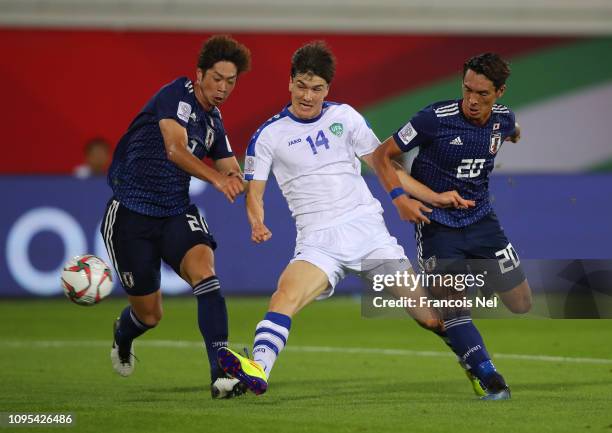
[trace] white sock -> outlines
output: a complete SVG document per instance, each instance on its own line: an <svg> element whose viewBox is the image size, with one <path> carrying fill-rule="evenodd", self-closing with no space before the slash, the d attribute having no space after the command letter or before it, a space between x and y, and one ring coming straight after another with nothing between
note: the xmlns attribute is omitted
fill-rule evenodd
<svg viewBox="0 0 612 433"><path fill-rule="evenodd" d="M257 325L254 339L253 350L253 359L262 366L268 378L278 356L284 347L288 338L291 319L287 316L276 313L268 313L264 319Z"/></svg>

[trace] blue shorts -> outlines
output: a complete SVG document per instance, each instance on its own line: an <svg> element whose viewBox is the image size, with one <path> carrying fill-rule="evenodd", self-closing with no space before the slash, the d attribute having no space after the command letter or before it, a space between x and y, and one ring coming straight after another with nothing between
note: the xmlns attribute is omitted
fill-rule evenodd
<svg viewBox="0 0 612 433"><path fill-rule="evenodd" d="M192 204L185 213L170 217L155 217L139 214L128 209L115 199L111 199L107 206L101 227L101 231L107 251L125 291L131 296L144 296L159 290L161 280L160 269L162 260L171 266L176 273L180 275L180 264L186 253L195 245L204 244L215 250L216 243L208 228L206 222L200 215L196 206Z"/></svg>
<svg viewBox="0 0 612 433"><path fill-rule="evenodd" d="M415 230L418 260L421 270L425 272L448 273L486 273L486 287L484 293L508 291L524 281L525 277L518 255L506 236L494 212L493 211L479 221L466 227L456 228L443 225L434 221L429 224L418 223Z"/></svg>

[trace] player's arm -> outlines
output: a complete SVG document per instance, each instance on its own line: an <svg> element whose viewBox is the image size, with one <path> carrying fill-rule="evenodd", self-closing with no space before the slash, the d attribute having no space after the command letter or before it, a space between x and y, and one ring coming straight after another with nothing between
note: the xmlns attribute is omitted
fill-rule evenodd
<svg viewBox="0 0 612 433"><path fill-rule="evenodd" d="M235 156L228 157L219 159L214 161L214 165L217 171L224 175L229 176L237 177L242 180L244 177L239 164Z"/></svg>
<svg viewBox="0 0 612 433"><path fill-rule="evenodd" d="M396 160L403 152L397 145L392 135L374 151L372 158L372 165L386 191L390 193L394 204L403 220L414 222L430 222L425 216L414 215L416 210L430 212L432 210L422 205L417 209L415 204L411 202L405 191L420 199L437 207L445 207L466 208L475 205L474 201L464 199L455 191L449 191L441 193L436 193L428 187L407 174Z"/></svg>
<svg viewBox="0 0 612 433"><path fill-rule="evenodd" d="M437 198L437 194L425 185L416 180L406 173L400 163L392 159L390 162L398 178L402 188L412 196L419 200L435 205ZM362 156L361 158L372 170L376 172L373 160L374 156L374 153Z"/></svg>
<svg viewBox="0 0 612 433"><path fill-rule="evenodd" d="M260 180L251 180L248 184L246 196L246 205L248 218L252 231L251 239L257 243L261 243L270 239L272 235L271 231L264 225L264 206L263 199L266 183L266 181Z"/></svg>
<svg viewBox="0 0 612 433"><path fill-rule="evenodd" d="M244 179L244 176L240 168L240 166L235 156L230 156L232 157L228 157L215 160L214 164L217 171L221 173L226 176L235 177L242 181L244 189L246 190L247 183Z"/></svg>
<svg viewBox="0 0 612 433"><path fill-rule="evenodd" d="M396 146L392 137L390 137L372 153L361 157L375 172L386 191L391 195L392 200L398 211L402 220L418 223L421 222L430 223L430 221L422 212L432 212L432 210L419 201L410 198L406 193L393 160L394 158L403 152Z"/></svg>
<svg viewBox="0 0 612 433"><path fill-rule="evenodd" d="M515 129L514 133L510 136L505 138L508 140L514 143L517 143L521 138L521 129L519 124L517 123L519 122L515 122Z"/></svg>
<svg viewBox="0 0 612 433"><path fill-rule="evenodd" d="M235 199L244 189L241 179L234 177L224 175L215 169L205 164L191 153L187 148L188 137L186 129L175 120L166 118L159 121L159 125L162 135L168 159L189 174L210 183L218 190L224 194L229 201L233 203Z"/></svg>
<svg viewBox="0 0 612 433"><path fill-rule="evenodd" d="M449 191L442 193L437 193L405 172L403 165L393 158L389 161L394 168L402 188L412 196L435 207L454 207L463 208L470 205L473 206L474 201L465 200L455 191ZM371 169L375 170L373 162L373 154L363 156L362 158Z"/></svg>
<svg viewBox="0 0 612 433"><path fill-rule="evenodd" d="M394 166L402 186L406 192L420 200L439 208L447 208L451 207L459 209L466 209L475 206L475 201L465 199L455 190L438 193L432 190L424 184L414 178L407 173L402 165L397 160L391 160Z"/></svg>

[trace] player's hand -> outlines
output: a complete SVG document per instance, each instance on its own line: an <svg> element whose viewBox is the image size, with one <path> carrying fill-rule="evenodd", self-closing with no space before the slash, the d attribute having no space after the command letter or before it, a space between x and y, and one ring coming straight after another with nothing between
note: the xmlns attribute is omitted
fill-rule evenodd
<svg viewBox="0 0 612 433"><path fill-rule="evenodd" d="M224 194L229 201L233 203L238 195L244 191L244 185L241 177L239 176L226 175L221 176L219 181L214 183L215 188Z"/></svg>
<svg viewBox="0 0 612 433"><path fill-rule="evenodd" d="M243 179L243 177L242 173L238 171L233 171L231 170L226 173L225 174L230 177L236 177L242 179Z"/></svg>
<svg viewBox="0 0 612 433"><path fill-rule="evenodd" d="M505 141L510 141L514 143L517 143L521 138L521 129L519 124L517 123L515 123L515 131L514 135L510 136L505 138Z"/></svg>
<svg viewBox="0 0 612 433"><path fill-rule="evenodd" d="M415 223L419 223L423 222L429 224L430 220L422 212L431 213L432 210L419 201L414 199L412 199L405 195L401 195L393 200L401 219L404 221L409 221Z"/></svg>
<svg viewBox="0 0 612 433"><path fill-rule="evenodd" d="M261 224L257 224L252 227L252 234L251 238L254 242L259 244L268 240L273 236L271 232L262 222Z"/></svg>
<svg viewBox="0 0 612 433"><path fill-rule="evenodd" d="M466 200L455 190L451 191L447 191L436 195L436 198L432 204L436 207L445 208L452 207L458 209L465 209L475 206L475 201L471 200Z"/></svg>
<svg viewBox="0 0 612 433"><path fill-rule="evenodd" d="M509 141L515 143L516 143L520 140L521 134L520 136L520 132L519 132L512 136L506 137L504 141Z"/></svg>
<svg viewBox="0 0 612 433"><path fill-rule="evenodd" d="M243 184L243 187L245 191L248 182L244 179L243 173L242 173L239 171L230 171L225 174L230 177L235 177L239 179Z"/></svg>

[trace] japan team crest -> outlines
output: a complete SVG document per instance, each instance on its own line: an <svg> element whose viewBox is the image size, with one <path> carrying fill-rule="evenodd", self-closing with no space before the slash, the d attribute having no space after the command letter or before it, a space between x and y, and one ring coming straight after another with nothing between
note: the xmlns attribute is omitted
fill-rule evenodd
<svg viewBox="0 0 612 433"><path fill-rule="evenodd" d="M431 272L436 268L437 264L437 259L435 255L430 257L424 262L424 263L423 267L425 272Z"/></svg>
<svg viewBox="0 0 612 433"><path fill-rule="evenodd" d="M209 151L214 141L215 135L214 130L211 128L207 127L206 133L205 146L206 150Z"/></svg>
<svg viewBox="0 0 612 433"><path fill-rule="evenodd" d="M501 133L493 133L491 136L491 141L489 150L492 155L495 155L501 146L502 142Z"/></svg>
<svg viewBox="0 0 612 433"><path fill-rule="evenodd" d="M134 277L132 272L122 272L121 275L121 279L123 283L124 286L128 288L133 288L135 284L135 282Z"/></svg>

